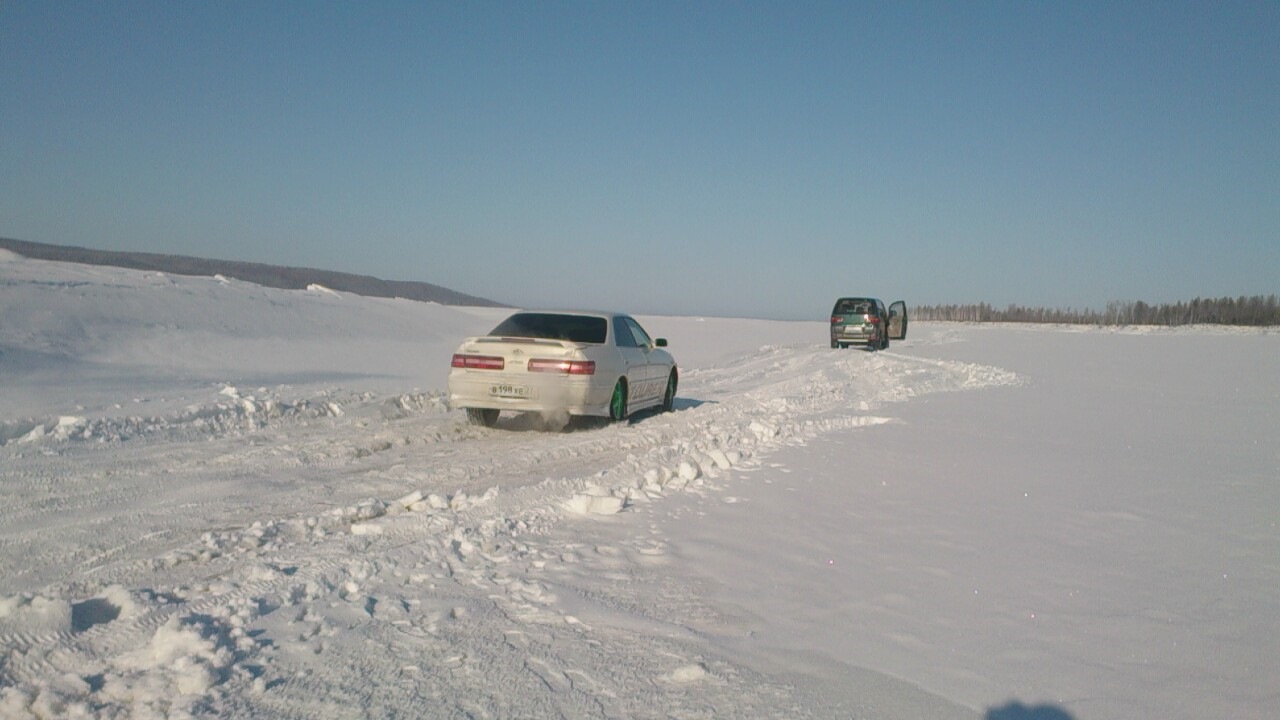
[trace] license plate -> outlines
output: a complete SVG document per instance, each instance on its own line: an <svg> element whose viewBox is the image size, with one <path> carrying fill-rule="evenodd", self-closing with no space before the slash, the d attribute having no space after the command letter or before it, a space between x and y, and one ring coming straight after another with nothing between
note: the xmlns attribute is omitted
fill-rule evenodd
<svg viewBox="0 0 1280 720"><path fill-rule="evenodd" d="M536 393L534 389L527 386L507 384L495 384L490 387L490 395L495 397L514 398L532 398L536 397Z"/></svg>

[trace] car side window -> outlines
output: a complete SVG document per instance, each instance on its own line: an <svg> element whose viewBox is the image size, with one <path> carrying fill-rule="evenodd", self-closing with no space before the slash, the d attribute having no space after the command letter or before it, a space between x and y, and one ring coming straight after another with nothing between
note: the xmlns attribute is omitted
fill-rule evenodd
<svg viewBox="0 0 1280 720"><path fill-rule="evenodd" d="M637 347L649 347L653 344L651 339L648 335L634 319L626 318L625 321L631 330L635 340Z"/></svg>
<svg viewBox="0 0 1280 720"><path fill-rule="evenodd" d="M640 325L630 318L619 318L613 322L613 333L617 338L618 347L648 347L654 343L649 340L649 336Z"/></svg>
<svg viewBox="0 0 1280 720"><path fill-rule="evenodd" d="M630 326L627 322L625 318L615 318L614 325L615 344L619 347L640 347Z"/></svg>

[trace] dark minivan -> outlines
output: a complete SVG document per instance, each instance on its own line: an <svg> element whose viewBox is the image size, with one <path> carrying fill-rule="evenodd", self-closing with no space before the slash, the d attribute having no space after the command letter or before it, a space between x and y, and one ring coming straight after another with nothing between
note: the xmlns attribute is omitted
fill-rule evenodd
<svg viewBox="0 0 1280 720"><path fill-rule="evenodd" d="M844 297L837 300L832 310L830 322L830 342L832 348L845 348L851 345L864 345L870 349L888 349L890 339L899 340L906 338L908 317L904 301L897 301L887 306L877 298L853 297Z"/></svg>

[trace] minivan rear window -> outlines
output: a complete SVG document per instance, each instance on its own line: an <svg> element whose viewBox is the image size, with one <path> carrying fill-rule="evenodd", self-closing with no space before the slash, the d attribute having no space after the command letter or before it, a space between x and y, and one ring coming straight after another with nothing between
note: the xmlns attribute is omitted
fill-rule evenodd
<svg viewBox="0 0 1280 720"><path fill-rule="evenodd" d="M834 310L833 314L866 314L875 312L874 307L874 301L870 299L860 298L846 298L838 301Z"/></svg>
<svg viewBox="0 0 1280 720"><path fill-rule="evenodd" d="M514 337L564 340L572 342L600 344L606 342L608 327L607 319L601 317L548 313L518 313L506 319L491 331L488 335L499 337Z"/></svg>

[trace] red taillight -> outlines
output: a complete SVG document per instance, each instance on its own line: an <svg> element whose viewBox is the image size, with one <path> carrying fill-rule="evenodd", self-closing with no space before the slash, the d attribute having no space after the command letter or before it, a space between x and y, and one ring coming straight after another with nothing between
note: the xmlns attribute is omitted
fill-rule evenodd
<svg viewBox="0 0 1280 720"><path fill-rule="evenodd" d="M843 317L836 315L831 317L831 324L838 324L843 322Z"/></svg>
<svg viewBox="0 0 1280 720"><path fill-rule="evenodd" d="M575 375L593 375L595 371L595 361L564 360L542 359L529 359L527 369L531 372L542 372L559 373Z"/></svg>
<svg viewBox="0 0 1280 720"><path fill-rule="evenodd" d="M881 320L879 316L873 315L866 315L865 318L866 322L873 324L879 324Z"/></svg>
<svg viewBox="0 0 1280 720"><path fill-rule="evenodd" d="M488 356L461 354L454 354L452 357L452 367L459 368L489 370L500 370L504 369L504 358L496 356Z"/></svg>

